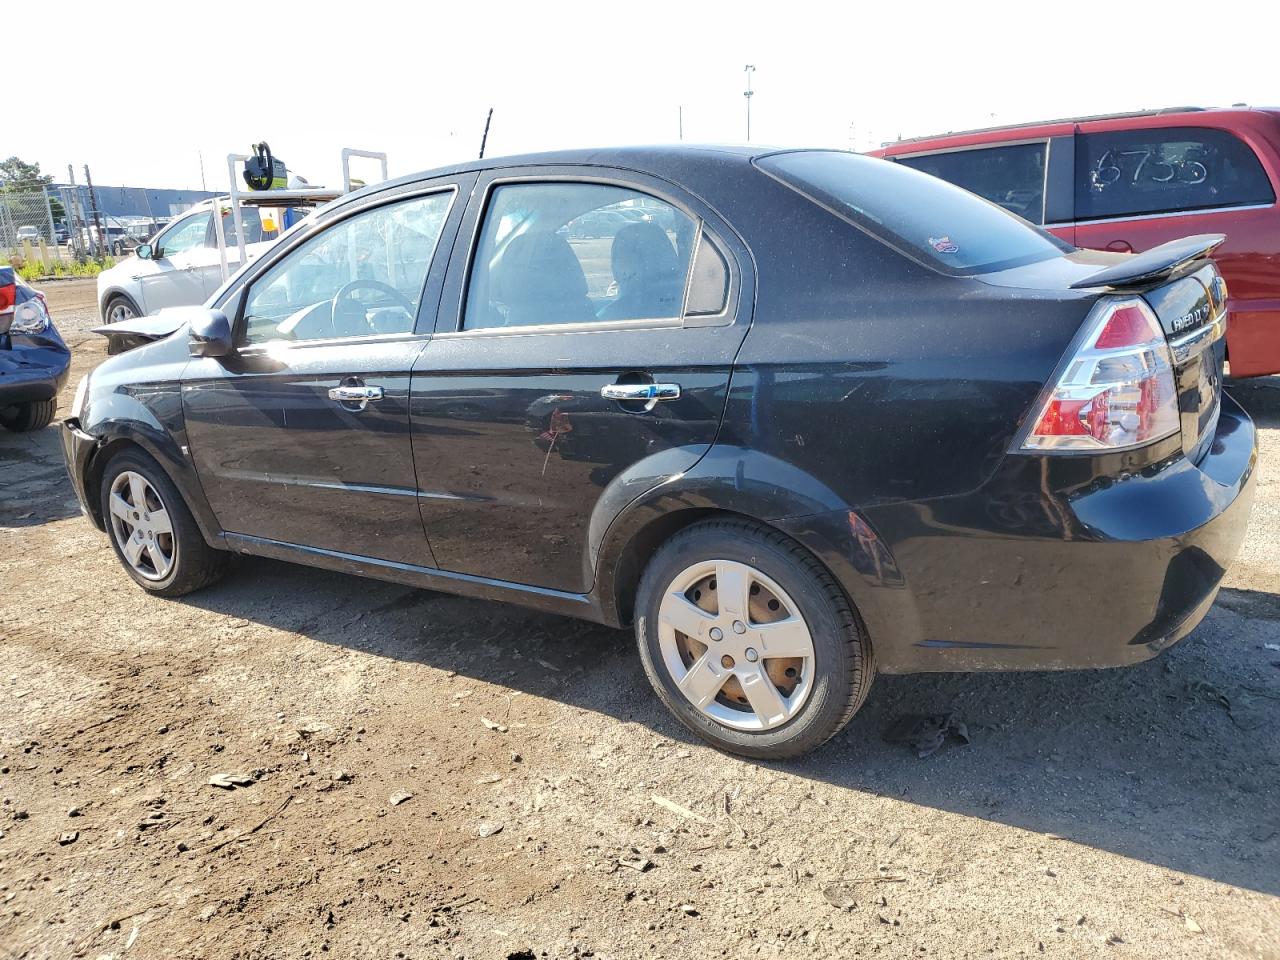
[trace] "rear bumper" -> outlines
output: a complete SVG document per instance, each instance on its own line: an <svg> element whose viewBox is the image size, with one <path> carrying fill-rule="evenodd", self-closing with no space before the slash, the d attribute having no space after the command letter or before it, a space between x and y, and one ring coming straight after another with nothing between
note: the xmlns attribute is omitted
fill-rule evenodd
<svg viewBox="0 0 1280 960"><path fill-rule="evenodd" d="M0 350L0 407L54 398L65 384L69 375L70 353L51 347L29 348L17 347L11 350Z"/></svg>
<svg viewBox="0 0 1280 960"><path fill-rule="evenodd" d="M76 417L62 420L60 437L65 462L70 480L83 514L102 530L103 524L95 511L91 509L88 493L85 486L88 462L98 443L97 439L82 430Z"/></svg>
<svg viewBox="0 0 1280 960"><path fill-rule="evenodd" d="M1021 484L1022 500L997 499L988 487L957 499L871 508L864 513L884 552L873 564L856 560L862 546L848 539L844 549L856 562L832 565L863 612L881 671L891 673L988 670L1045 670L1121 666L1149 659L1190 633L1206 615L1244 538L1253 499L1256 435L1251 418L1226 394L1212 448L1197 465L1185 459L1064 498L1047 498ZM784 524L802 541L823 533L816 517ZM826 525L827 541L809 540L820 556L833 553L829 538L837 524Z"/></svg>

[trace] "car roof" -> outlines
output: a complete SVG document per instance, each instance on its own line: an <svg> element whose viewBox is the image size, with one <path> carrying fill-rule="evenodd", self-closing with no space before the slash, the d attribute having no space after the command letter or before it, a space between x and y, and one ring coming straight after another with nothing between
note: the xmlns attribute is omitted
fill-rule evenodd
<svg viewBox="0 0 1280 960"><path fill-rule="evenodd" d="M327 213L348 203L387 190L441 177L528 166L601 166L621 168L665 178L680 179L679 174L702 171L722 170L726 163L748 166L755 159L781 152L792 152L793 148L770 146L731 144L680 144L645 145L568 149L483 158L418 172L370 185L339 198L322 209Z"/></svg>
<svg viewBox="0 0 1280 960"><path fill-rule="evenodd" d="M942 141L979 141L994 142L1015 138L1001 135L1012 134L1027 138L1068 132L1076 125L1114 122L1121 127L1124 121L1140 121L1140 125L1147 126L1156 117L1158 123L1182 122L1192 125L1203 125L1231 117L1278 113L1277 108L1236 105L1231 107L1211 108L1184 106L1093 115L1088 115L960 130L885 142L874 154L896 154L910 151L913 146L930 146Z"/></svg>

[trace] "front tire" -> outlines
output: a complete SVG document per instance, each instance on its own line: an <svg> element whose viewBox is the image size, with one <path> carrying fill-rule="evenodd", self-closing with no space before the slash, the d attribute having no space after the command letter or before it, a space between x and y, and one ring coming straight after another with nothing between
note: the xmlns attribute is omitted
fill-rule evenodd
<svg viewBox="0 0 1280 960"><path fill-rule="evenodd" d="M177 488L156 461L140 450L129 450L111 458L104 471L99 491L102 512L113 548L124 570L146 591L163 597L178 597L206 586L223 577L229 562L228 554L208 546Z"/></svg>
<svg viewBox="0 0 1280 960"><path fill-rule="evenodd" d="M135 318L140 315L138 309L130 299L123 295L115 295L108 300L104 311L106 324L112 324Z"/></svg>
<svg viewBox="0 0 1280 960"><path fill-rule="evenodd" d="M0 425L13 432L27 432L42 429L52 422L57 408L56 397L46 400L21 403L0 411Z"/></svg>
<svg viewBox="0 0 1280 960"><path fill-rule="evenodd" d="M719 749L755 759L783 759L809 752L836 735L865 701L874 673L873 650L847 597L827 572L806 550L779 533L740 520L704 521L679 532L655 554L645 570L636 599L636 634L643 666L658 696L690 730Z"/></svg>

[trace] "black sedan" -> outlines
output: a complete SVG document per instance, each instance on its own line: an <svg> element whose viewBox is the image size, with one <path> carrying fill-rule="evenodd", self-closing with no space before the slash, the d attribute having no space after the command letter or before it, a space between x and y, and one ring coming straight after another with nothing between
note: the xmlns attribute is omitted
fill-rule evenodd
<svg viewBox="0 0 1280 960"><path fill-rule="evenodd" d="M71 353L60 336L49 314L43 294L26 284L11 266L0 266L0 425L11 431L24 432L44 428L54 419L58 392L67 380Z"/></svg>
<svg viewBox="0 0 1280 960"><path fill-rule="evenodd" d="M235 275L207 304L108 327L119 353L97 367L64 426L66 461L88 517L108 534L126 572L148 592L173 597L214 582L233 553L262 555L635 628L641 660L660 698L697 734L727 750L759 758L794 756L831 738L863 703L875 673L1099 667L1141 662L1188 634L1204 616L1244 535L1253 491L1255 429L1221 386L1226 294L1209 254L1222 237L1194 237L1134 257L1077 250L976 196L901 165L841 152L675 147L568 152L470 163L364 189L325 208Z"/></svg>

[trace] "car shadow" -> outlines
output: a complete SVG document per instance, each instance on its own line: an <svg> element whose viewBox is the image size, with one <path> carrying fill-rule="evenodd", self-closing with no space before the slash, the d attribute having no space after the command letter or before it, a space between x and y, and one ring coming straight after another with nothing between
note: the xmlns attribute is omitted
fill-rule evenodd
<svg viewBox="0 0 1280 960"><path fill-rule="evenodd" d="M78 515L81 510L67 478L58 433L57 423L31 433L12 433L0 428L0 528L30 527Z"/></svg>
<svg viewBox="0 0 1280 960"><path fill-rule="evenodd" d="M1228 590L1195 634L1154 661L1122 670L1046 673L880 676L864 708L831 744L799 761L769 764L776 769L851 791L889 796L936 809L993 821L1131 857L1164 868L1277 895L1280 883L1280 760L1270 748L1280 724L1280 654L1264 646L1277 641L1280 597L1256 591ZM472 600L246 557L228 580L180 602L396 660L414 662L648 726L664 736L688 742L693 739L656 701L642 673L629 633L497 603ZM903 714L952 712L969 727L970 745L950 744L925 760L882 740L882 731Z"/></svg>
<svg viewBox="0 0 1280 960"><path fill-rule="evenodd" d="M1280 427L1280 375L1239 380L1229 380L1224 384L1225 388L1250 415L1260 428L1273 428Z"/></svg>

